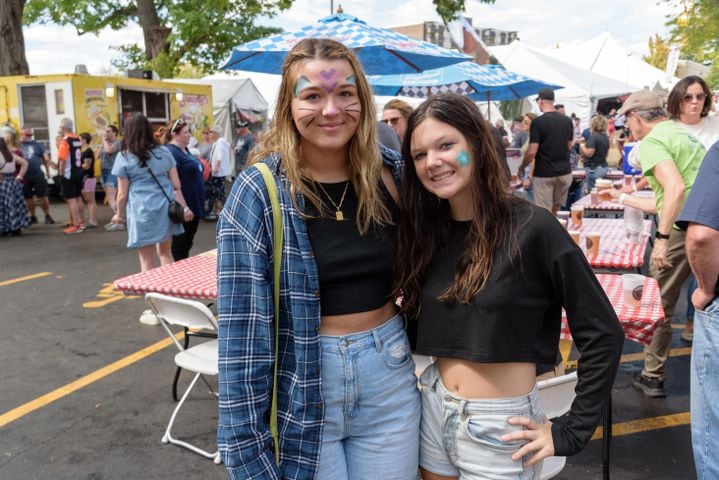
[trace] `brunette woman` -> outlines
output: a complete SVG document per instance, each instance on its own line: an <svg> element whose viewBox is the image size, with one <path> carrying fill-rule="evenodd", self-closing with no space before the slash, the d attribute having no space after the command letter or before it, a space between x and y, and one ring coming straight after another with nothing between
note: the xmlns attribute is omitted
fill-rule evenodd
<svg viewBox="0 0 719 480"><path fill-rule="evenodd" d="M399 233L396 293L404 293L402 307L417 328L417 352L437 358L421 375L422 407L420 462L422 480L471 479L539 479L543 457L575 455L588 441L599 421L613 383L623 343L623 332L613 309L582 252L551 213L507 193L503 166L490 141L490 130L475 104L463 96L442 94L426 101L410 115L403 150L407 163L404 179ZM563 307L581 359L578 371L577 396L567 416L546 420L539 401L536 383L536 364L553 364L556 359Z"/></svg>

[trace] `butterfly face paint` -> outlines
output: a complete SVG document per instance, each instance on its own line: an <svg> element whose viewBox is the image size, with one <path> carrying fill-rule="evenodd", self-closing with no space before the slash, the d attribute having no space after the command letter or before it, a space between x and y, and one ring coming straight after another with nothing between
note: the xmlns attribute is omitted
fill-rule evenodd
<svg viewBox="0 0 719 480"><path fill-rule="evenodd" d="M470 163L470 157L467 153L467 152L463 150L457 155L456 160L457 164L462 167L468 167Z"/></svg>

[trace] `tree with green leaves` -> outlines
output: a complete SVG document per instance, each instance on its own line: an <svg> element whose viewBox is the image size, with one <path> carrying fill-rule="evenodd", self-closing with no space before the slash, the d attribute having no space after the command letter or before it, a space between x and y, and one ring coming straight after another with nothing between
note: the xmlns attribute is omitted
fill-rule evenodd
<svg viewBox="0 0 719 480"><path fill-rule="evenodd" d="M445 23L456 19L466 9L465 0L433 0L437 12ZM481 3L495 3L495 0L477 0Z"/></svg>
<svg viewBox="0 0 719 480"><path fill-rule="evenodd" d="M681 12L666 23L671 29L670 41L679 45L682 58L693 60L700 63L712 63L712 67L706 81L714 88L719 88L719 3L715 0L663 0L667 3L680 8Z"/></svg>
<svg viewBox="0 0 719 480"><path fill-rule="evenodd" d="M24 19L26 24L39 23L50 23L73 26L80 35L97 34L105 28L119 29L136 22L143 30L144 48L134 45L125 45L118 48L123 57L113 64L118 68L129 67L155 70L163 77L172 77L180 65L188 63L206 70L215 70L235 45L279 32L280 29L258 26L254 23L257 15L273 16L277 11L289 8L293 0L43 0L27 0Z"/></svg>
<svg viewBox="0 0 719 480"><path fill-rule="evenodd" d="M653 38L651 36L648 41L649 55L645 55L642 57L644 61L652 65L661 70L665 70L670 48L666 40L657 34L655 34Z"/></svg>

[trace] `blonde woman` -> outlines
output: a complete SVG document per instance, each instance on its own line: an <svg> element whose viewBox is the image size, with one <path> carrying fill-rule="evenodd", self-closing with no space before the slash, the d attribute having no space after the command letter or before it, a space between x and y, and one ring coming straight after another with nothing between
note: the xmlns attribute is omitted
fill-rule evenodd
<svg viewBox="0 0 719 480"><path fill-rule="evenodd" d="M275 118L267 135L249 161L268 164L279 187L284 236L282 258L273 258L271 206L263 180L257 168L245 168L236 181L217 225L220 407L218 445L230 478L269 478L329 480L374 478L415 480L417 476L420 406L412 357L402 317L398 315L392 293L397 183L402 165L400 156L376 143L376 118L370 89L353 51L330 39L310 39L299 42L286 56ZM278 403L279 459L274 457L268 421L275 361L278 365ZM281 261L279 346L274 346L273 263Z"/></svg>

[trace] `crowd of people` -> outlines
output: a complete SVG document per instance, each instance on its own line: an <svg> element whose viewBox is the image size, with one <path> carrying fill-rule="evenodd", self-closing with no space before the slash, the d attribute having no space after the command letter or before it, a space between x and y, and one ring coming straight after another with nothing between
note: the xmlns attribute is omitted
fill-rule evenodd
<svg viewBox="0 0 719 480"><path fill-rule="evenodd" d="M330 38L299 41L285 58L275 116L258 143L245 119L237 120L233 146L218 125L206 127L198 143L182 116L159 128L138 112L125 119L123 132L109 125L96 152L90 134L75 134L71 119L61 120L56 162L23 126L20 139L7 129L0 139L0 228L4 235L16 236L37 221L36 204L43 210L45 224L56 223L49 212L47 177L55 166L68 212L67 235L98 226L96 163L112 218L106 230L127 232L127 247L137 250L141 272L188 257L201 219L217 222L219 386L218 448L230 478L346 479L377 478L440 480L463 478L540 478L543 458L576 454L590 441L610 395L623 347L624 333L614 310L583 253L554 216L572 203L573 170L584 168L581 192L587 194L608 174L610 157L623 155L625 141L636 144L625 160L642 173L642 180L610 191L611 201L658 216L648 273L658 281L665 317L644 351L644 368L633 377L633 385L646 397L663 397L675 307L686 284L692 308L682 338L693 343L691 370L692 447L699 479L719 478L719 457L709 442L719 427L718 349L719 203L719 119L712 113L712 92L701 77L686 77L675 85L666 100L646 89L630 94L615 111L593 115L587 127L555 101L554 90L543 88L535 99L540 115L529 113L515 119L508 131L502 120L490 125L474 102L455 94L436 95L414 108L398 98L385 104L378 123L370 87L354 52ZM557 365L562 309L581 357L574 403L566 416L547 419L538 398L537 377ZM417 381L412 351L434 359ZM279 312L275 312L273 265L280 263ZM282 217L283 245L275 246L273 213ZM278 190L270 189L255 162L269 166ZM519 165L509 168L506 149L519 149ZM655 197L632 195L646 186ZM158 324L149 310L140 321Z"/></svg>
<svg viewBox="0 0 719 480"><path fill-rule="evenodd" d="M719 197L709 186L719 175L717 145L706 151L719 137L707 84L696 76L678 82L666 102L650 91L631 94L617 110L593 116L587 128L555 103L553 90L542 89L536 99L541 114L518 117L511 136L500 122L490 126L473 102L454 94L437 95L414 109L397 98L386 104L377 123L371 94L353 52L330 40L304 40L296 45L285 60L276 116L249 163L267 163L277 184L284 239L280 259L273 247L271 195L259 171L250 167L239 176L220 215L217 233L220 397L218 445L230 478L363 478L381 472L384 477L432 480L454 478L539 478L544 457L577 454L591 437L612 388L625 337L612 307L582 252L553 216L572 202L573 169L585 169L582 193L589 193L623 152L623 142L635 142L633 160L645 179L610 191L612 201L659 215L649 272L658 282L666 318L645 350L645 365L632 382L643 395L662 398L674 310L681 288L694 270L697 287L688 286L695 317L692 364L692 441L699 479L718 477L719 460L709 444L719 426L716 403L711 401L719 386L710 369L719 366L715 345L719 265L712 254L719 245ZM564 309L581 358L575 402L566 417L547 419L537 398L537 374L557 363L560 310ZM275 346L272 265L281 261L278 336ZM411 350L434 358L416 385ZM277 436L272 438L269 416L273 376L277 375ZM520 165L511 171L503 154L509 146L521 150ZM631 195L646 185L655 198Z"/></svg>
<svg viewBox="0 0 719 480"><path fill-rule="evenodd" d="M124 131L122 136L117 126L111 124L104 129L100 145L94 146L92 134L85 132L76 134L72 119L62 118L56 139L57 158L53 159L48 148L34 139L33 128L24 125L20 130L20 140L13 126L4 126L0 136L10 155L6 160L3 155L3 181L12 180L18 185L7 183L0 201L0 233L4 236L21 236L23 230L38 222L37 205L43 210L45 224L56 224L50 212L49 196L52 186L67 206L67 220L62 224L64 234L76 234L98 227L98 210L108 206L114 219L103 226L107 231L126 231L125 217L114 217L118 210L118 177L113 172L116 159L123 147ZM179 149L184 150L199 166L202 185L194 187L202 193L199 202L192 201L196 221L184 226L185 230L196 231L199 219L214 221L223 204L227 186L239 173L245 165L248 153L255 144L255 134L249 130L249 121L240 117L236 124L236 143L233 147L224 139L221 127L207 127L204 131L203 141L199 142L189 132L178 141L171 132L177 125L174 121L167 125L152 125L152 136L157 145L176 144L175 159L179 164L185 157L179 154ZM191 237L185 237L186 246L184 255L178 250L177 258L185 258L192 244ZM98 202L98 181L102 188L101 202ZM23 200L25 208L18 206L17 197Z"/></svg>

